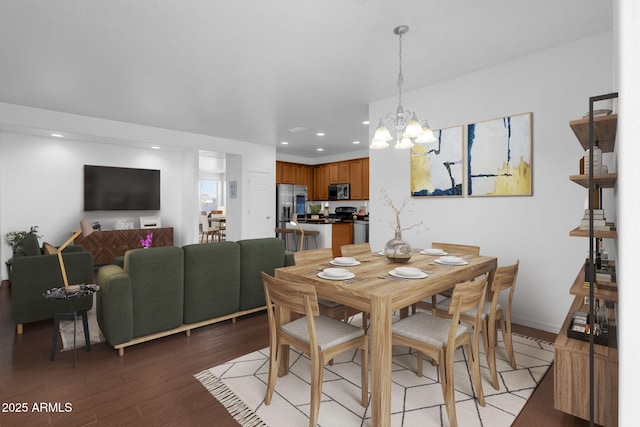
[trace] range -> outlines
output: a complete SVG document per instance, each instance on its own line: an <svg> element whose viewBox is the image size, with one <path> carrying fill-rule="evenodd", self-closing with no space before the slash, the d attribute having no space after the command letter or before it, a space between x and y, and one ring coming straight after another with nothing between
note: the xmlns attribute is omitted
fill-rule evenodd
<svg viewBox="0 0 640 427"><path fill-rule="evenodd" d="M329 215L329 218L341 221L346 220L353 220L359 210L355 207L351 207L343 206L335 208L335 213Z"/></svg>

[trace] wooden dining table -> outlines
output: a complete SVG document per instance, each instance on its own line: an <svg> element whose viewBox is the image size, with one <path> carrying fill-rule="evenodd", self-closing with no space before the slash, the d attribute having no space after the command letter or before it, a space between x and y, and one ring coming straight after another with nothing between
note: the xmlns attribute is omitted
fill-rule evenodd
<svg viewBox="0 0 640 427"><path fill-rule="evenodd" d="M345 267L356 276L350 280L330 280L319 277L318 273L323 269L335 266L330 264L331 259L299 264L274 270L275 276L285 280L313 285L318 296L330 300L370 313L370 324L369 328L370 340L372 426L390 426L391 413L392 314L399 310L405 313L408 306L433 295L447 290L460 283L488 273L490 285L497 267L497 258L488 256L460 255L469 264L463 265L443 265L436 262L439 257L422 254L415 250L408 263L402 264L392 263L376 252L357 257L358 265ZM400 279L394 278L388 272L402 266L418 268L427 274L422 278ZM288 351L284 351L279 370L279 376L287 374L289 365Z"/></svg>

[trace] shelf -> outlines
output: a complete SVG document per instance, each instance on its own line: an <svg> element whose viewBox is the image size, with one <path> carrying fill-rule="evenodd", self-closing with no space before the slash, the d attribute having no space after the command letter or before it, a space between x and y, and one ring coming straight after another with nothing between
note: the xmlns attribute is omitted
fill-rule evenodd
<svg viewBox="0 0 640 427"><path fill-rule="evenodd" d="M594 174L594 183L597 187L602 188L613 188L617 181L618 173L610 173L606 174ZM588 189L589 187L589 174L582 174L580 175L570 175L570 180Z"/></svg>
<svg viewBox="0 0 640 427"><path fill-rule="evenodd" d="M609 152L613 152L615 143L617 124L617 114L594 116L594 141L603 153ZM571 128L585 150L589 149L590 145L589 136L589 117L581 119L575 120L568 122Z"/></svg>
<svg viewBox="0 0 640 427"><path fill-rule="evenodd" d="M606 231L598 230L594 230L594 238L608 238L617 239L618 237L617 231L615 227L611 230ZM578 227L570 231L569 235L575 237L589 237L589 230L583 230Z"/></svg>
<svg viewBox="0 0 640 427"><path fill-rule="evenodd" d="M594 289L594 298L618 302L617 282L608 282L597 285L597 289ZM570 294L581 297L589 297L589 288L583 286L584 280L584 264L570 289Z"/></svg>

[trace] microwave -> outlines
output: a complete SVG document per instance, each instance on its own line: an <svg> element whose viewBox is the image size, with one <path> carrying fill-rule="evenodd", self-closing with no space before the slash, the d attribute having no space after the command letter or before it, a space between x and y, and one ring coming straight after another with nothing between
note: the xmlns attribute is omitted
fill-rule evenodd
<svg viewBox="0 0 640 427"><path fill-rule="evenodd" d="M350 200L350 184L330 184L328 188L328 197L330 201L339 200Z"/></svg>

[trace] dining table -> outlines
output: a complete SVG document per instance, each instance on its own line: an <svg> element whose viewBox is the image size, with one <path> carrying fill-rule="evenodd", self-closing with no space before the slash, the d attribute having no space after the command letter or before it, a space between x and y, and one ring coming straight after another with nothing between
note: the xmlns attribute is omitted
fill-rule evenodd
<svg viewBox="0 0 640 427"><path fill-rule="evenodd" d="M391 420L392 325L393 312L398 311L405 315L409 306L433 295L451 289L457 284L487 274L490 287L497 265L497 258L492 256L458 255L463 261L453 264L444 264L437 255L432 255L415 248L409 261L405 263L393 263L377 252L360 255L349 265L337 265L337 259L315 260L281 268L275 269L275 277L293 282L310 284L314 286L319 297L340 303L368 313L370 317L369 333L370 337L371 398L372 426L389 427ZM323 271L331 266L349 269L349 275L344 278L329 278ZM395 267L412 267L420 270L420 274L410 278L396 276ZM286 375L289 367L288 351L283 351L279 368L279 376Z"/></svg>

